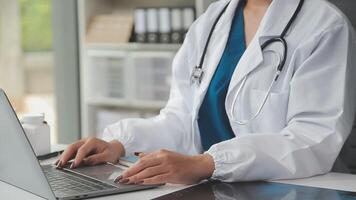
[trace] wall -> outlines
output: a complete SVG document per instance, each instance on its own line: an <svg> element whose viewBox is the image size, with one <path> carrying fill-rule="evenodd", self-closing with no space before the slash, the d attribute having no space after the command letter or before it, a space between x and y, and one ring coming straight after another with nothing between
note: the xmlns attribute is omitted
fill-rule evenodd
<svg viewBox="0 0 356 200"><path fill-rule="evenodd" d="M80 134L80 111L79 104L80 100L79 79L79 61L77 32L78 28L77 21L77 0L52 0L53 12L53 42L55 66L54 72L55 76L55 89L58 129L58 142L66 144L71 143L79 138Z"/></svg>
<svg viewBox="0 0 356 200"><path fill-rule="evenodd" d="M21 38L20 31L19 20L20 22L20 16L19 12L18 1L0 0L0 28L1 32L0 39L0 87L4 89L7 93L11 100L17 110L21 110L21 100L24 94L24 76L22 62Z"/></svg>

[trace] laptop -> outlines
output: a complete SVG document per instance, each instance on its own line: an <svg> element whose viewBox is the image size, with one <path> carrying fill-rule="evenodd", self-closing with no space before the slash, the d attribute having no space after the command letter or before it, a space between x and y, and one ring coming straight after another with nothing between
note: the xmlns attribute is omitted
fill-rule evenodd
<svg viewBox="0 0 356 200"><path fill-rule="evenodd" d="M122 173L123 169L111 164L106 164L95 166L83 167L72 170L66 168L58 169L53 165L40 165L38 160L10 103L4 91L0 89L0 181L4 182L29 192L40 197L51 200L59 199L60 200L65 200L89 198L109 195L141 190L157 187L157 185L150 186L136 185L127 185L116 183L113 180Z"/></svg>

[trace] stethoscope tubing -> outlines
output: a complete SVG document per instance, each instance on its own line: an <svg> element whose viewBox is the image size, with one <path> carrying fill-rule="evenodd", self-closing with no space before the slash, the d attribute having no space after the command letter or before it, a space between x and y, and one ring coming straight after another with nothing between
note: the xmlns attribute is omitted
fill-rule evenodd
<svg viewBox="0 0 356 200"><path fill-rule="evenodd" d="M283 49L283 53L282 58L279 57L279 63L276 69L276 72L272 81L262 102L258 108L257 112L248 120L239 120L234 117L235 107L240 93L245 85L247 80L248 73L244 78L237 91L234 97L232 105L230 112L232 119L231 121L240 125L246 125L259 116L269 97L273 88L274 84L277 82L279 77L282 72L286 62L288 53L288 45L285 39L286 34L290 30L291 26L296 19L301 10L305 0L300 0L300 1L296 10L286 26L280 35L276 37L270 39L263 43L261 46L262 51L268 52L272 50L265 50L274 43L278 43L282 44ZM222 16L225 12L230 3L230 1L223 9L219 14L217 18L214 22L211 30L208 36L206 44L203 51L202 56L200 60L199 65L194 68L191 76L193 81L192 82L199 86L204 72L203 67L208 47L209 47L210 41L216 26ZM201 75L198 77L193 77L195 71L199 71Z"/></svg>
<svg viewBox="0 0 356 200"><path fill-rule="evenodd" d="M270 95L274 85L276 82L281 72L277 68L273 80L270 85L265 96L264 97L262 102L258 108L257 112L249 119L247 120L240 120L236 119L234 114L236 106L236 103L241 92L246 82L248 76L245 76L236 93L233 99L233 103L231 108L230 110L230 114L232 118L231 121L239 125L246 125L257 118L260 114L268 99ZM281 62L281 58L279 56L279 63ZM267 50L267 52L269 51L273 51L271 50Z"/></svg>

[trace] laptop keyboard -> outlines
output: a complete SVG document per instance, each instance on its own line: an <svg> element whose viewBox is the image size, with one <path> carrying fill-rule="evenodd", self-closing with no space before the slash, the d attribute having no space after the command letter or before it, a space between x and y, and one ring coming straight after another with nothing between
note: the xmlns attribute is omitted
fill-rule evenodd
<svg viewBox="0 0 356 200"><path fill-rule="evenodd" d="M70 172L65 172L51 167L47 167L43 169L46 176L49 182L54 193L58 193L58 192L66 194L80 194L100 191L114 189L115 187L111 185L103 183L99 181L82 176L80 176Z"/></svg>

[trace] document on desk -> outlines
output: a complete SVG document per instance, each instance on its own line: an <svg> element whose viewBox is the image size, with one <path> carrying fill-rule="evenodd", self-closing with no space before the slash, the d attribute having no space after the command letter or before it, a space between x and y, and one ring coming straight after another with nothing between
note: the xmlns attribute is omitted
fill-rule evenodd
<svg viewBox="0 0 356 200"><path fill-rule="evenodd" d="M352 192L343 191L319 188L314 187L300 186L288 184L264 182L229 183L211 181L173 193L157 198L157 200L178 200L185 199L183 200L204 199L225 199L248 200L252 199L255 200L356 200L356 193Z"/></svg>

